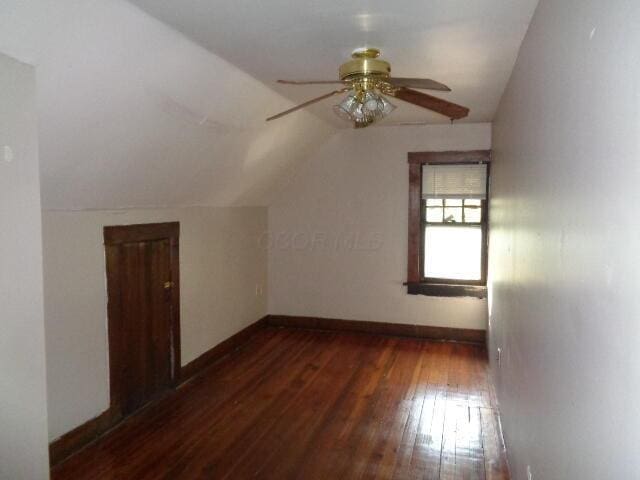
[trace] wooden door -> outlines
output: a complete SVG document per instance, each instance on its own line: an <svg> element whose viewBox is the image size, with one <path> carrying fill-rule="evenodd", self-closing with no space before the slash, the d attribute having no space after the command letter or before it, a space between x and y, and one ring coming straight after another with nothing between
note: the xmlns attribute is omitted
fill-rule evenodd
<svg viewBox="0 0 640 480"><path fill-rule="evenodd" d="M111 406L116 416L126 416L160 395L176 384L179 370L179 326L178 223L165 223L110 227L104 229L107 271L108 311L111 394Z"/></svg>

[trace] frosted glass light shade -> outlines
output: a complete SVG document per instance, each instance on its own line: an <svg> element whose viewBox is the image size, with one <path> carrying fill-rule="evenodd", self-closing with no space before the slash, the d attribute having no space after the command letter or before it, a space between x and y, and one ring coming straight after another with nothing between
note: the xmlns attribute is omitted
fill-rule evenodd
<svg viewBox="0 0 640 480"><path fill-rule="evenodd" d="M380 98L377 94L372 91L368 91L365 95L363 102L364 109L369 112L375 114L379 111L380 103Z"/></svg>
<svg viewBox="0 0 640 480"><path fill-rule="evenodd" d="M386 99L385 97L381 96L380 97L380 101L382 105L381 108L381 113L383 117L384 117L393 112L397 107Z"/></svg>
<svg viewBox="0 0 640 480"><path fill-rule="evenodd" d="M353 93L349 95L339 104L333 107L334 113L344 120L357 123L363 125L369 125L375 121L383 118L397 108L376 91L370 90L365 93L361 100Z"/></svg>
<svg viewBox="0 0 640 480"><path fill-rule="evenodd" d="M356 98L354 94L349 94L340 104L333 106L334 113L344 120L349 121L353 121L353 111L358 107L359 103Z"/></svg>

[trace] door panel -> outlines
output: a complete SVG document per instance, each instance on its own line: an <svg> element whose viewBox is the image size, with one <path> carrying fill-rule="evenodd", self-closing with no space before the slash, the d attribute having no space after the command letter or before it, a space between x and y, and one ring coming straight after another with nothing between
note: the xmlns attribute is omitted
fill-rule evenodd
<svg viewBox="0 0 640 480"><path fill-rule="evenodd" d="M109 328L112 404L122 416L129 414L163 393L175 383L173 364L176 352L171 352L175 343L173 337L175 323L173 303L176 299L173 290L178 274L171 271L178 263L171 258L177 250L177 243L170 238L144 239L137 241L125 235L119 243L106 246L107 262L107 277L109 300ZM122 229L127 227L110 227Z"/></svg>
<svg viewBox="0 0 640 480"><path fill-rule="evenodd" d="M171 319L171 277L169 255L169 243L167 239L152 243L151 260L151 277L153 284L151 291L152 298L150 303L151 311L150 334L152 358L150 363L153 367L153 381L150 386L152 392L156 392L171 385L170 323Z"/></svg>
<svg viewBox="0 0 640 480"><path fill-rule="evenodd" d="M120 277L123 299L124 364L127 366L124 372L125 396L123 407L123 414L132 412L170 386L169 371L169 335L170 307L164 287L165 282L170 282L168 239L155 241L121 244L122 256L122 273Z"/></svg>

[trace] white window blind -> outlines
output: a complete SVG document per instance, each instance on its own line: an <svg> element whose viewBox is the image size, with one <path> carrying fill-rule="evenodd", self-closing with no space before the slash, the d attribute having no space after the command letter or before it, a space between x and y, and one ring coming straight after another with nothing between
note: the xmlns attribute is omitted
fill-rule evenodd
<svg viewBox="0 0 640 480"><path fill-rule="evenodd" d="M423 166L422 182L422 194L424 198L486 198L486 188L487 168L486 164L452 165L429 165L427 164Z"/></svg>

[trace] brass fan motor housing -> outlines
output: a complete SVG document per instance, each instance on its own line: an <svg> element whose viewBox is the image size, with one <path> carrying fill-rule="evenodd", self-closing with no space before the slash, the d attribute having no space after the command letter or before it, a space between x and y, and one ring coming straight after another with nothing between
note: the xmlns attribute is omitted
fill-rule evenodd
<svg viewBox="0 0 640 480"><path fill-rule="evenodd" d="M353 59L341 65L339 69L339 76L341 81L355 81L364 77L370 77L382 80L390 78L391 67L389 63L383 60L377 58L380 54L379 49L369 48L368 49L358 50L351 55Z"/></svg>

